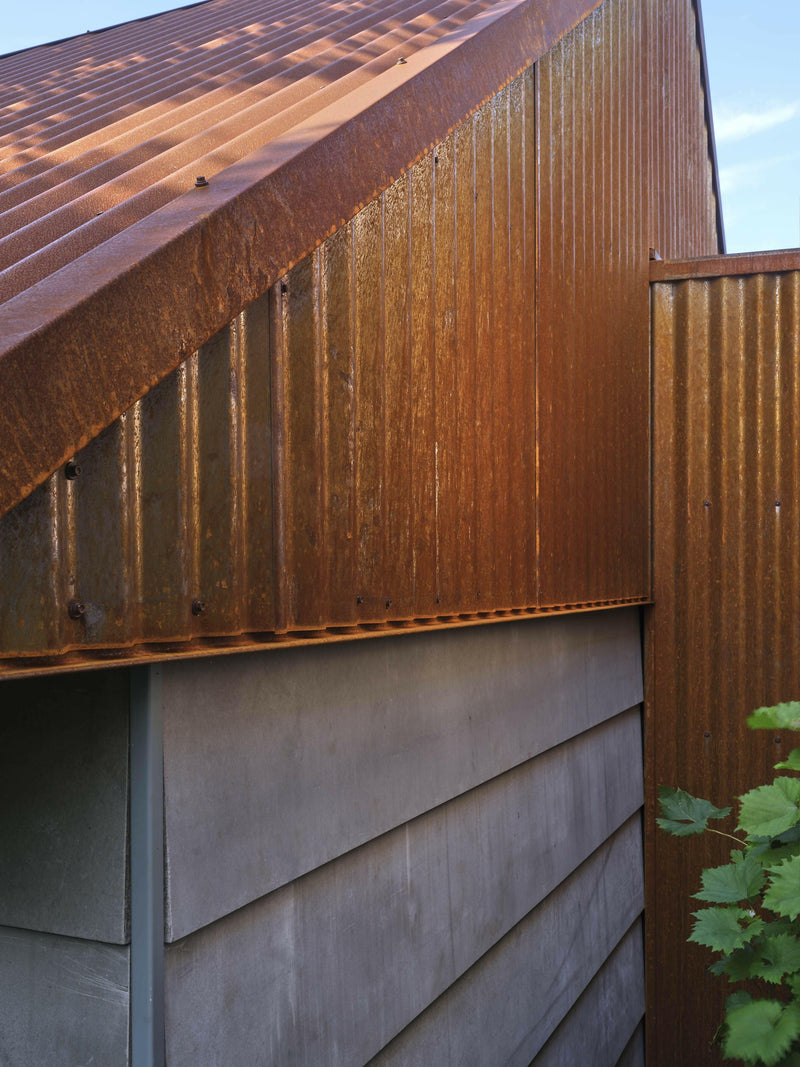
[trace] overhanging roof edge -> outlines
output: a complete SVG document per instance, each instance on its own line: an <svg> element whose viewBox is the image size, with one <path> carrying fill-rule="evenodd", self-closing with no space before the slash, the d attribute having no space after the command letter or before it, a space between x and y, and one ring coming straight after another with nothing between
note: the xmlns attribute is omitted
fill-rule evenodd
<svg viewBox="0 0 800 1067"><path fill-rule="evenodd" d="M0 515L5 514L294 265L402 174L406 169L598 6L602 0L507 0L384 74L283 137L220 173L208 189L194 189L0 307L0 393L4 400L0 432Z"/></svg>

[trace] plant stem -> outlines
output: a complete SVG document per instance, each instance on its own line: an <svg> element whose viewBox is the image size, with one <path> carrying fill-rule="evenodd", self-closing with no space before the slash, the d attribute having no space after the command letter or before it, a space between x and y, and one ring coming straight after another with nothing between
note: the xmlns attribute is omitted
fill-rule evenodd
<svg viewBox="0 0 800 1067"><path fill-rule="evenodd" d="M737 843L740 847L744 848L746 845L746 841L743 841L728 833L707 826L706 829L721 836L727 837Z"/></svg>

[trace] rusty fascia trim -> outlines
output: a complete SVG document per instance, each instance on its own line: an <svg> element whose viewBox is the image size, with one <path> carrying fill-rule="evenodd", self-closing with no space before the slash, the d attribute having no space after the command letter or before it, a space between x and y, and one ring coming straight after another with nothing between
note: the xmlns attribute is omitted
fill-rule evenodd
<svg viewBox="0 0 800 1067"><path fill-rule="evenodd" d="M665 282L692 279L741 276L765 273L780 273L800 270L800 248L774 251L742 253L710 257L702 257L677 261L664 261L654 260L650 262L650 282Z"/></svg>
<svg viewBox="0 0 800 1067"><path fill-rule="evenodd" d="M199 638L167 645L143 644L116 649L79 649L53 656L0 659L0 685L6 680L97 669L104 669L253 652L264 652L288 648L403 635L431 631L458 629L551 617L647 606L653 600L643 596L573 605L523 609L511 609L465 615L411 619L333 627L316 631L293 631L258 635L242 634L213 638Z"/></svg>
<svg viewBox="0 0 800 1067"><path fill-rule="evenodd" d="M716 204L716 216L718 236L718 252L724 256L726 249L726 244L717 153L710 88L702 8L702 0L694 0L694 4L696 20L696 31L701 60L701 73L704 96L704 104L709 143L709 154L711 159L714 191Z"/></svg>
<svg viewBox="0 0 800 1067"><path fill-rule="evenodd" d="M12 508L313 249L356 214L466 118L536 60L600 4L602 0L507 0L426 48L215 177L207 187L190 191L0 307L0 395L4 399L0 427L0 516Z"/></svg>

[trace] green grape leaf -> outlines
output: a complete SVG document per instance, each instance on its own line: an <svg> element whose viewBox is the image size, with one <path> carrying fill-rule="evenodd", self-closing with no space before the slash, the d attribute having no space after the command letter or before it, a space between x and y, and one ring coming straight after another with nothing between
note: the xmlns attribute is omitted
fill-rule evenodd
<svg viewBox="0 0 800 1067"><path fill-rule="evenodd" d="M682 790L662 786L659 790L659 800L662 817L656 820L659 827L669 833L679 836L684 836L701 833L705 830L709 819L723 818L730 813L731 808L719 809L705 799L697 798Z"/></svg>
<svg viewBox="0 0 800 1067"><path fill-rule="evenodd" d="M736 908L710 907L693 913L696 921L688 941L697 943L726 954L730 954L740 948L763 928L764 923L751 912Z"/></svg>
<svg viewBox="0 0 800 1067"><path fill-rule="evenodd" d="M756 1000L734 1008L726 1014L726 1032L724 1042L724 1052L726 1057L743 1060L748 1063L762 1063L769 1067L775 1067L788 1053L793 1042L800 1034L800 1007L793 1004L786 1005L774 1000Z"/></svg>
<svg viewBox="0 0 800 1067"><path fill-rule="evenodd" d="M770 707L762 707L753 712L747 719L747 725L752 729L800 730L800 702L794 701L780 704Z"/></svg>
<svg viewBox="0 0 800 1067"><path fill-rule="evenodd" d="M752 1003L753 999L751 994L743 990L736 990L726 998L725 1007L726 1014L736 1008L746 1004Z"/></svg>
<svg viewBox="0 0 800 1067"><path fill-rule="evenodd" d="M785 933L765 937L760 947L759 953L760 957L759 961L751 966L750 974L754 977L762 978L768 982L779 983L785 974L794 974L800 970L800 940L791 934Z"/></svg>
<svg viewBox="0 0 800 1067"><path fill-rule="evenodd" d="M786 769L800 771L800 748L794 748L788 755L785 761L775 764L775 769Z"/></svg>
<svg viewBox="0 0 800 1067"><path fill-rule="evenodd" d="M693 896L697 899L717 903L735 903L752 898L761 890L764 880L764 870L755 858L747 856L739 860L719 867L707 869L702 872L702 889Z"/></svg>
<svg viewBox="0 0 800 1067"><path fill-rule="evenodd" d="M713 962L709 967L709 972L717 976L728 975L731 981L742 981L751 977L754 963L759 960L758 954L750 944L745 944L743 948L734 951Z"/></svg>
<svg viewBox="0 0 800 1067"><path fill-rule="evenodd" d="M783 862L777 866L769 869L770 883L763 897L764 906L793 920L800 914L800 856L796 856Z"/></svg>
<svg viewBox="0 0 800 1067"><path fill-rule="evenodd" d="M742 830L750 837L774 837L791 828L800 820L800 779L777 777L773 784L761 786L751 790L740 798L740 819L738 829Z"/></svg>

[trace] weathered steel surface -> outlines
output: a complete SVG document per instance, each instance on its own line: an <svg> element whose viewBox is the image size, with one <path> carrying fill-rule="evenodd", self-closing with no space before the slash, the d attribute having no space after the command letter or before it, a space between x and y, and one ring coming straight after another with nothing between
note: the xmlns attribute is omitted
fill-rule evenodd
<svg viewBox="0 0 800 1067"><path fill-rule="evenodd" d="M423 3L403 12L412 18L392 30L384 24L385 5L374 0L366 17L359 6L328 38L320 4L298 5L290 29L280 26L265 34L270 62L256 76L234 47L220 69L193 85L193 65L230 37L260 38L264 27L251 21L257 10L242 1L157 17L142 28L135 25L3 59L2 74L33 107L40 93L18 74L30 62L62 54L67 73L34 71L59 110L71 98L65 124L84 114L90 126L94 67L133 65L133 86L126 100L126 81L105 90L94 110L107 110L106 122L127 124L153 87L157 117L179 106L202 111L202 132L191 136L192 125L147 141L146 125L136 134L134 149L90 129L86 153L58 168L68 150L58 142L44 160L56 175L38 171L48 143L38 133L15 161L34 168L33 187L58 178L52 190L38 192L54 210L7 238L9 262L1 278L5 303L0 310L0 390L5 402L0 429L0 515L9 509L292 267L570 29L598 0L508 0L504 3ZM163 25L170 34L189 34L186 84L174 98L158 79L176 57L156 31L154 59L147 60L147 36ZM256 95L266 116L252 132L236 135L249 110L204 110L220 93L226 98L236 89ZM12 170L0 183L10 188L9 211L19 212ZM110 184L105 179L108 166L126 167ZM211 179L208 187L192 188L198 172ZM295 69L307 79L292 82L291 65L310 54ZM98 150L113 160L92 167ZM220 9L229 16L222 26L211 17ZM252 87L265 71L273 80ZM141 153L153 160L132 168ZM102 182L95 192L83 192L96 179ZM24 113L10 109L11 126ZM36 195L27 207L38 218ZM38 125L54 126L35 112Z"/></svg>
<svg viewBox="0 0 800 1067"><path fill-rule="evenodd" d="M700 257L678 261L670 260L659 261L655 260L650 263L650 282L671 281L720 277L743 277L747 275L793 271L800 269L800 249L787 249L778 251L754 252L715 256Z"/></svg>
<svg viewBox="0 0 800 1067"><path fill-rule="evenodd" d="M691 0L622 0L602 6L537 64L537 112L540 164L537 335L540 603L551 604L649 591L649 418L648 247L673 255L712 253L719 250L708 131L705 126L702 67Z"/></svg>
<svg viewBox="0 0 800 1067"><path fill-rule="evenodd" d="M294 267L80 453L81 477L57 473L0 521L2 663L15 671L35 670L22 657L64 656L52 665L67 669L103 655L130 661L149 656L203 653L210 639L228 649L270 641L356 635L393 625L460 624L507 613L573 610L649 599L647 248L677 240L684 255L715 245L715 205L703 109L702 66L690 0L671 0L668 28L663 9L614 0L592 15L547 56L497 94ZM190 299L179 300L163 279L181 277L173 242L144 260L136 226L155 226L152 215L113 240L131 241L130 267L149 279L136 302L109 306L102 322L86 304L73 319L76 339L89 325L110 360L98 380L85 362L82 379L117 410L117 385L175 348L135 321L171 293L170 315L184 343L204 315L206 335L215 320L204 300L212 286L216 310L272 278L247 237L268 221L249 165L196 194L210 197L202 223L173 206L179 226L205 249ZM508 21L531 16L525 4L494 10L396 70L396 93L372 84L350 94L347 116L328 114L334 138L387 137L371 125L386 109L446 82L445 101L478 91L468 78L447 79L479 45L510 49ZM296 249L321 242L316 182L332 167L346 189L360 187L361 156L322 164L320 130L306 126L308 148L271 174L291 204L290 177L312 176L286 234L306 233ZM33 362L16 379L6 426L23 422L31 456L41 443L35 407L49 388ZM687 140L700 145L694 185L659 171L661 157ZM90 435L71 394L76 376L59 378L61 415ZM122 314L138 343L135 361L111 343ZM59 361L41 332L24 343L52 369ZM670 41L679 69L647 89ZM113 289L119 265L97 250L80 260L84 268L94 255ZM44 297L48 279L4 307ZM663 94L682 105L664 117L654 103ZM57 343L69 351L69 328L61 318ZM413 124L404 120L391 135L400 144ZM224 217L231 232L210 230ZM640 172L655 175L652 192Z"/></svg>
<svg viewBox="0 0 800 1067"><path fill-rule="evenodd" d="M657 785L677 785L722 804L767 779L782 753L792 747L790 738L746 730L745 717L753 708L800 696L800 498L800 270L786 271L789 262L780 258L773 273L740 275L741 259L731 256L731 276L658 283L653 286L654 385L654 600L649 629L647 748L649 793L648 852L649 983L648 1064L717 1064L708 1047L722 1010L723 983L705 973L708 957L700 947L685 945L701 868L725 861L728 849L702 840L678 842L655 831L653 820Z"/></svg>
<svg viewBox="0 0 800 1067"><path fill-rule="evenodd" d="M424 619L446 623L499 612L541 610L537 591L535 440L535 208L534 71L531 67L383 193L75 457L81 474L63 468L0 521L0 569L5 577L0 606L1 661L14 672L27 667L19 657L69 654L74 649L127 658L207 651L208 638L252 642L281 633L347 631ZM609 603L647 598L646 587L638 595L606 598Z"/></svg>

